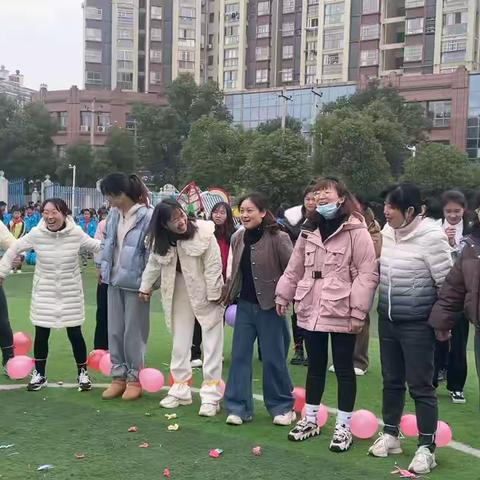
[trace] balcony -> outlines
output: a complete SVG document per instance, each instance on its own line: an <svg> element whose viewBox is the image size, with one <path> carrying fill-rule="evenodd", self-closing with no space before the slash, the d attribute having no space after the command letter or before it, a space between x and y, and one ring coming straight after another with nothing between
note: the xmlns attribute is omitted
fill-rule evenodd
<svg viewBox="0 0 480 480"><path fill-rule="evenodd" d="M401 72L404 66L404 48L397 48L395 49L384 50L382 53L382 68L384 73L391 71L397 71Z"/></svg>
<svg viewBox="0 0 480 480"><path fill-rule="evenodd" d="M443 12L446 13L453 11L466 10L468 9L468 0L443 0Z"/></svg>
<svg viewBox="0 0 480 480"><path fill-rule="evenodd" d="M343 65L341 64L336 64L332 65L323 65L323 72L322 70L323 75L336 75L341 74L343 69Z"/></svg>
<svg viewBox="0 0 480 480"><path fill-rule="evenodd" d="M405 0L405 8L414 8L423 7L425 4L425 0Z"/></svg>
<svg viewBox="0 0 480 480"><path fill-rule="evenodd" d="M382 48L389 49L393 49L398 48L404 45L405 39L405 24L403 21L397 23L385 24L383 27L383 33L382 37L383 43Z"/></svg>
<svg viewBox="0 0 480 480"><path fill-rule="evenodd" d="M443 27L443 36L463 35L467 33L467 27L468 27L467 23L458 23L460 24L448 25Z"/></svg>

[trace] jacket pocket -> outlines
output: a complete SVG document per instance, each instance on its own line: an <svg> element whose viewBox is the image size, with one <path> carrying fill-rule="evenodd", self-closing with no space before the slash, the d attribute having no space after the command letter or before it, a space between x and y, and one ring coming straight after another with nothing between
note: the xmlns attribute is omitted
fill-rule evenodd
<svg viewBox="0 0 480 480"><path fill-rule="evenodd" d="M316 245L310 243L306 243L305 247L304 262L305 267L313 267L315 262L315 254L317 249Z"/></svg>
<svg viewBox="0 0 480 480"><path fill-rule="evenodd" d="M300 315L307 315L312 309L312 302L309 294L312 290L313 286L309 284L298 284L297 287L294 298L295 305L294 308L296 313Z"/></svg>
<svg viewBox="0 0 480 480"><path fill-rule="evenodd" d="M324 317L349 318L350 316L350 303L351 285L333 278L327 278L324 282L322 290L320 305L320 315Z"/></svg>
<svg viewBox="0 0 480 480"><path fill-rule="evenodd" d="M325 266L338 267L342 264L345 255L346 249L345 247L331 248L327 248L325 259Z"/></svg>

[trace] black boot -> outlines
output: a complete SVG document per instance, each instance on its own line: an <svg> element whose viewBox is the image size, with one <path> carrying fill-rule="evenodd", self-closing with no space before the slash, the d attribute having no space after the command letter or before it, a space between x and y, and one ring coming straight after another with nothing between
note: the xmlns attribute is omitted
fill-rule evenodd
<svg viewBox="0 0 480 480"><path fill-rule="evenodd" d="M303 365L305 360L304 354L303 350L295 350L295 353L293 357L290 362L291 365Z"/></svg>

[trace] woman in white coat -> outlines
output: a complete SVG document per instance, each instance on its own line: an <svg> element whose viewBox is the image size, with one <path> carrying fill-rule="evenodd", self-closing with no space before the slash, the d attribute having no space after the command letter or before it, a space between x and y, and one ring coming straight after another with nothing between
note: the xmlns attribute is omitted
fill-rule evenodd
<svg viewBox="0 0 480 480"><path fill-rule="evenodd" d="M155 208L150 227L150 246L152 252L142 278L140 297L147 302L150 298L154 284L160 277L161 283L161 293L166 324L173 335L173 347L171 359L171 374L174 382L167 395L159 404L165 408L176 408L180 405L188 405L192 403L191 389L188 383L192 375L190 360L192 339L196 317L201 326L204 352L203 373L204 380L200 392L202 404L199 412L199 416L214 416L219 412L222 393L219 388L222 371L223 329L223 308L217 302L221 296L223 284L221 255L214 232L215 228L213 223L199 220L195 222L188 219L180 204L173 200L164 200Z"/></svg>
<svg viewBox="0 0 480 480"><path fill-rule="evenodd" d="M27 234L12 245L5 254L0 264L0 285L8 274L15 257L23 252L34 249L37 255L37 260L33 279L32 298L30 312L30 318L35 328L34 354L35 358L35 369L27 389L35 392L48 384L45 371L48 353L48 341L51 329L66 328L77 365L79 390L86 391L91 389L91 383L86 369L87 353L85 342L81 330L85 315L83 289L78 259L79 249L83 249L95 253L100 250L100 241L91 238L76 225L65 202L61 199L54 198L45 201L42 206L43 220Z"/></svg>

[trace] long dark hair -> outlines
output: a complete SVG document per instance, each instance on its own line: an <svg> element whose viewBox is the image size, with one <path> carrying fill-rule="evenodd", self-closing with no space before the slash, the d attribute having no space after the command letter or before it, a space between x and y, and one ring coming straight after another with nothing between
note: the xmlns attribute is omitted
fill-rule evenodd
<svg viewBox="0 0 480 480"><path fill-rule="evenodd" d="M150 204L149 196L149 192L143 181L135 174L128 175L122 172L115 173L111 173L101 180L100 189L103 195L110 195L117 196L123 193L131 199L134 203L138 203L146 205Z"/></svg>
<svg viewBox="0 0 480 480"><path fill-rule="evenodd" d="M196 224L187 215L187 230L185 234L181 235L176 234L170 231L167 224L176 210L180 211L186 215L185 211L177 201L172 199L165 199L155 207L149 227L148 240L149 247L153 252L162 256L166 255L171 247L176 245L178 240L187 240L193 237L197 229Z"/></svg>
<svg viewBox="0 0 480 480"><path fill-rule="evenodd" d="M225 202L219 202L214 205L211 211L210 220L214 221L213 220L213 214L218 210L223 207L226 212L226 220L224 224L219 226L215 224L215 236L217 239L224 238L230 245L231 238L235 230L235 226L233 218L233 214L231 206Z"/></svg>
<svg viewBox="0 0 480 480"><path fill-rule="evenodd" d="M279 232L280 228L273 214L269 209L268 202L266 198L262 193L257 192L253 192L242 197L238 202L238 208L240 209L242 204L245 200L249 200L255 205L258 210L262 212L267 212L263 219L261 225L265 230L271 232L269 233L275 234Z"/></svg>
<svg viewBox="0 0 480 480"><path fill-rule="evenodd" d="M393 186L386 189L381 195L385 202L389 204L394 208L400 210L404 216L409 208L413 208L415 217L421 213L423 204L422 197L420 190L416 184L411 182L404 182Z"/></svg>
<svg viewBox="0 0 480 480"><path fill-rule="evenodd" d="M42 214L43 214L45 206L49 203L53 204L55 208L55 209L61 213L66 217L70 215L72 213L68 206L64 200L60 198L49 198L51 199L46 199L41 205L40 210Z"/></svg>

